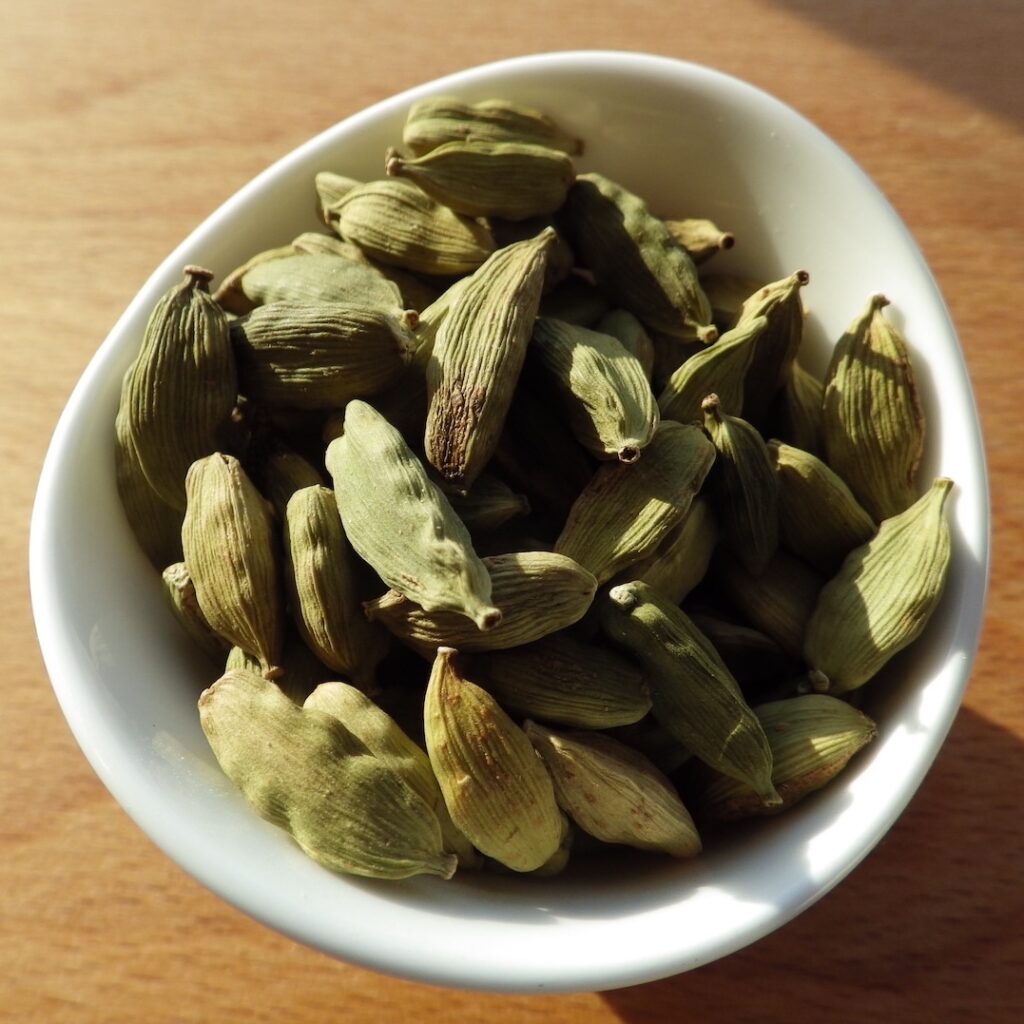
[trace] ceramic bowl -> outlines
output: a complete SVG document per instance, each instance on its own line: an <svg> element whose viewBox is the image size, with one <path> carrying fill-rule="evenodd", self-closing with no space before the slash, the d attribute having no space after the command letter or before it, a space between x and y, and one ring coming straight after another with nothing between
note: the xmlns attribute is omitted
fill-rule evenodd
<svg viewBox="0 0 1024 1024"><path fill-rule="evenodd" d="M166 854L222 898L278 931L347 961L404 977L452 986L512 992L601 990L665 977L722 957L777 929L833 887L872 849L911 799L948 732L966 684L981 622L988 559L988 506L982 442L963 357L943 300L915 243L891 206L855 163L815 127L783 103L747 84L704 67L638 54L575 51L524 57L461 72L387 99L323 132L263 172L205 221L155 270L99 349L75 389L56 429L39 484L31 532L31 588L39 639L56 695L81 748L113 796ZM806 357L822 371L830 347L873 292L884 291L908 340L929 423L921 481L946 474L957 484L950 510L955 552L944 599L919 643L892 662L866 704L881 726L879 736L834 783L785 815L723 835L692 863L635 856L545 879L466 873L449 882L427 879L382 883L331 874L305 857L283 832L259 819L220 772L198 723L196 696L215 677L164 608L159 579L135 544L120 508L115 486L113 425L122 375L137 351L148 313L189 262L209 266L220 277L253 253L315 228L312 176L324 168L367 179L380 176L385 147L398 141L409 104L430 94L509 98L543 109L588 143L581 169L598 169L633 189L664 215L708 215L737 235L736 248L718 257L719 267L771 281L801 267L809 271Z"/></svg>

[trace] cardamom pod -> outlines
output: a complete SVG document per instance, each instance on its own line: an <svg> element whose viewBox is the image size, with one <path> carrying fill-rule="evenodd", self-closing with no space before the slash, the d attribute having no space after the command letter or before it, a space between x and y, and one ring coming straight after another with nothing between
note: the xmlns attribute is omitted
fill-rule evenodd
<svg viewBox="0 0 1024 1024"><path fill-rule="evenodd" d="M652 378L655 356L654 342L638 318L627 310L621 309L611 309L596 322L594 329L600 333L613 336L630 352L638 359L648 381Z"/></svg>
<svg viewBox="0 0 1024 1024"><path fill-rule="evenodd" d="M492 532L512 518L528 515L530 511L530 503L524 495L515 492L499 478L485 472L474 483L469 493L464 496L454 492L448 495L450 503L471 534Z"/></svg>
<svg viewBox="0 0 1024 1024"><path fill-rule="evenodd" d="M763 282L743 275L717 271L702 274L700 278L701 285L712 307L713 321L720 330L725 331L731 330L736 324L744 303L763 286Z"/></svg>
<svg viewBox="0 0 1024 1024"><path fill-rule="evenodd" d="M942 596L950 559L950 534L945 512L946 499L953 484L948 478L937 478L930 489L905 511L882 522L875 537L849 554L838 572L822 589L807 628L803 651L810 669L827 677L831 693L845 693L867 683L891 657L914 641L921 633Z"/></svg>
<svg viewBox="0 0 1024 1024"><path fill-rule="evenodd" d="M776 686L779 680L798 676L802 664L785 653L775 641L760 631L728 620L711 613L694 610L688 613L692 622L712 644L733 676L745 691L752 688L763 694L767 686Z"/></svg>
<svg viewBox="0 0 1024 1024"><path fill-rule="evenodd" d="M790 365L777 398L776 411L776 432L780 439L802 450L818 456L822 455L820 437L824 387L820 380L800 365L799 361L793 361Z"/></svg>
<svg viewBox="0 0 1024 1024"><path fill-rule="evenodd" d="M324 485L324 479L320 472L304 457L279 444L263 459L260 491L274 508L280 522L284 522L288 502L294 493L304 488Z"/></svg>
<svg viewBox="0 0 1024 1024"><path fill-rule="evenodd" d="M262 265L295 255L294 247L289 245L260 251L230 273L226 275L213 295L215 302L227 313L239 315L246 313L260 303L251 299L246 293L243 283L249 272Z"/></svg>
<svg viewBox="0 0 1024 1024"><path fill-rule="evenodd" d="M731 249L735 243L735 237L732 233L723 231L711 220L699 218L685 218L683 219L666 219L664 223L677 243L683 247L696 265L703 263L720 251Z"/></svg>
<svg viewBox="0 0 1024 1024"><path fill-rule="evenodd" d="M320 685L336 677L336 672L325 665L318 659L293 629L287 629L281 657L279 663L280 675L276 675L273 681L292 702L299 705ZM247 653L237 646L230 649L225 662L224 672L241 669L264 676L259 659Z"/></svg>
<svg viewBox="0 0 1024 1024"><path fill-rule="evenodd" d="M578 273L573 273L543 296L540 309L540 314L587 327L593 327L601 317L612 308L609 300L602 290L596 287Z"/></svg>
<svg viewBox="0 0 1024 1024"><path fill-rule="evenodd" d="M352 191L363 186L365 182L332 172L318 172L315 177L315 186L318 197L321 217L325 224L337 231L339 216L338 212L341 201Z"/></svg>
<svg viewBox="0 0 1024 1024"><path fill-rule="evenodd" d="M165 596L174 615L186 633L199 649L212 658L222 658L230 645L211 628L199 606L194 586L184 562L177 562L167 567L162 574Z"/></svg>
<svg viewBox="0 0 1024 1024"><path fill-rule="evenodd" d="M487 222L498 249L535 237L548 227L556 231L556 236L548 251L543 289L545 296L569 278L575 265L575 256L565 238L558 232L550 216L538 216L516 221L504 220L494 217L488 218Z"/></svg>

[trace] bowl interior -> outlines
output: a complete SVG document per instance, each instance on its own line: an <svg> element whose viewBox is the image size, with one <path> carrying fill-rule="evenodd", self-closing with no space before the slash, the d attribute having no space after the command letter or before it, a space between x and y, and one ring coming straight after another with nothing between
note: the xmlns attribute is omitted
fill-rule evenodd
<svg viewBox="0 0 1024 1024"><path fill-rule="evenodd" d="M578 53L522 58L464 72L385 101L314 138L258 177L200 226L154 273L103 344L78 385L59 424L42 475L32 526L31 581L39 637L53 685L75 735L100 777L133 818L180 865L229 902L287 934L352 962L435 983L511 991L559 991L607 988L659 978L712 960L756 939L786 921L836 883L871 849L909 800L938 749L958 706L978 637L986 576L988 516L984 463L975 409L955 334L931 276L905 228L869 180L837 147L791 109L749 86L707 69L637 54ZM820 372L830 347L873 291L884 291L909 341L930 427L922 483L941 473L954 478L954 559L944 601L919 644L889 665L884 682L872 687L867 709L880 720L880 737L836 783L781 818L736 830L689 864L633 857L548 880L465 873L452 882L377 883L333 875L310 862L282 832L258 819L220 772L198 724L195 699L218 673L191 647L163 606L159 580L135 545L119 505L114 479L113 428L121 377L137 351L148 312L188 262L207 265L220 277L257 250L286 243L301 230L316 229L312 175L324 168L364 178L381 176L384 148L398 140L409 103L430 93L507 97L539 107L587 140L581 169L598 169L635 190L664 216L710 216L737 235L738 243L717 265L770 280L802 267L809 271L806 361Z"/></svg>

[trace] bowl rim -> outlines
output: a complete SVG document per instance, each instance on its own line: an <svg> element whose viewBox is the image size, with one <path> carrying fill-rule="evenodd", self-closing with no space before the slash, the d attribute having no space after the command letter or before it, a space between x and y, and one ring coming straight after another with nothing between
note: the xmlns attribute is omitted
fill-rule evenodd
<svg viewBox="0 0 1024 1024"><path fill-rule="evenodd" d="M278 931L360 966L418 981L499 992L592 992L659 979L704 964L748 945L792 919L836 885L871 851L913 797L936 755L959 708L979 643L989 571L991 522L986 463L977 411L955 328L921 252L889 202L851 157L800 113L762 89L720 71L699 64L646 53L600 49L560 51L507 58L452 73L384 98L317 134L269 165L210 214L160 263L109 332L77 382L58 421L43 464L31 518L29 550L29 572L32 609L43 658L56 697L79 746L109 792L155 844L182 868L227 902ZM66 643L56 599L59 587L49 538L56 481L77 421L118 346L123 327L143 307L150 309L202 238L217 233L222 222L268 184L332 140L426 96L468 88L505 73L591 66L607 73L674 77L737 91L795 124L853 171L904 232L908 249L934 290L934 298L945 317L956 348L958 382L973 411L974 431L967 440L980 470L981 521L971 543L981 557L963 586L970 599L960 610L956 632L966 640L956 672L957 695L932 724L932 743L904 780L898 793L849 852L841 869L824 880L797 886L787 904L759 925L710 944L698 956L672 948L657 956L617 966L606 961L569 973L554 964L526 973L511 969L500 978L470 963L440 964L434 951L370 949L348 936L315 935L199 861L195 855L179 843L176 829L145 805L157 786L120 770L114 733L75 683L75 658Z"/></svg>

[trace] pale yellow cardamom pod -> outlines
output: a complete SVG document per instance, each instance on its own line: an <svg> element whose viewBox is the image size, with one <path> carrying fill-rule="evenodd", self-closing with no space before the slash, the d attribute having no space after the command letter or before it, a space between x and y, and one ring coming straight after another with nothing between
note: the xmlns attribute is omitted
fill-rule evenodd
<svg viewBox="0 0 1024 1024"><path fill-rule="evenodd" d="M705 262L718 252L730 249L735 245L735 236L730 232L723 231L712 221L705 218L685 218L681 219L666 219L665 224L673 238L687 251L694 263L698 265Z"/></svg>

